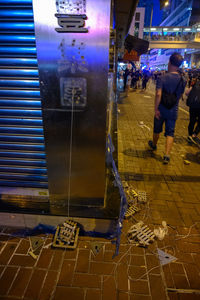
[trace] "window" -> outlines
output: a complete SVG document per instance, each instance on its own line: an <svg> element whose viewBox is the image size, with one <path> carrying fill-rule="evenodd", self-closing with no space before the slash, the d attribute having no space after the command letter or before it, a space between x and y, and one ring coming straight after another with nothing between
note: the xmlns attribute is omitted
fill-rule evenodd
<svg viewBox="0 0 200 300"><path fill-rule="evenodd" d="M136 12L135 19L135 21L140 21L140 13L138 12Z"/></svg>
<svg viewBox="0 0 200 300"><path fill-rule="evenodd" d="M135 30L139 30L139 27L140 23L136 22L135 25Z"/></svg>

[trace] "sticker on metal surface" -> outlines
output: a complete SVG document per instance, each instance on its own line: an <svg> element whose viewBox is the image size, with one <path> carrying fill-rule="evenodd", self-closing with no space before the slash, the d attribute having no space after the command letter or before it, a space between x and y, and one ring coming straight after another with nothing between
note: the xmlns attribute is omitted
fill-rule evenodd
<svg viewBox="0 0 200 300"><path fill-rule="evenodd" d="M94 255L97 255L101 250L103 246L103 243L95 242L91 242L91 248Z"/></svg>
<svg viewBox="0 0 200 300"><path fill-rule="evenodd" d="M177 258L163 251L158 248L157 250L159 259L162 266L175 261L176 259L177 261Z"/></svg>

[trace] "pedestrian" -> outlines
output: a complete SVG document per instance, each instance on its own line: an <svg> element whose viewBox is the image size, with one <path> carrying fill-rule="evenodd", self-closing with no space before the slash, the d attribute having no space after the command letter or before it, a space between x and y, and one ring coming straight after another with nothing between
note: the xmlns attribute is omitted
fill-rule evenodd
<svg viewBox="0 0 200 300"><path fill-rule="evenodd" d="M179 68L183 61L183 57L178 53L174 52L170 57L168 65L168 72L157 79L155 101L154 129L153 140L150 140L148 143L152 151L157 149L157 141L158 143L160 133L163 131L163 125L165 122L165 135L166 139L165 152L163 159L163 164L168 164L170 160L170 153L173 145L174 137L175 125L178 115L178 108L179 100L183 93L186 85L186 81L183 76L180 75Z"/></svg>
<svg viewBox="0 0 200 300"><path fill-rule="evenodd" d="M186 103L188 107L189 105L189 115L190 119L188 127L188 142L191 143L197 144L198 142L197 134L198 135L200 131L200 76L198 76L192 87L186 92L186 96L187 94L188 96ZM195 125L196 123L196 127Z"/></svg>

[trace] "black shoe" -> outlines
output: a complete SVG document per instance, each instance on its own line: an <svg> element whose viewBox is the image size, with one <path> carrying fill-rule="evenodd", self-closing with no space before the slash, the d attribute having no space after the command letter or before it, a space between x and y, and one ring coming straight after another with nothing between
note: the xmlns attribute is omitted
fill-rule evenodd
<svg viewBox="0 0 200 300"><path fill-rule="evenodd" d="M168 164L170 161L170 157L165 155L163 158L163 164Z"/></svg>
<svg viewBox="0 0 200 300"><path fill-rule="evenodd" d="M151 140L147 142L149 143L148 144L152 151L153 149L153 151L157 150L157 146L153 144L153 141Z"/></svg>

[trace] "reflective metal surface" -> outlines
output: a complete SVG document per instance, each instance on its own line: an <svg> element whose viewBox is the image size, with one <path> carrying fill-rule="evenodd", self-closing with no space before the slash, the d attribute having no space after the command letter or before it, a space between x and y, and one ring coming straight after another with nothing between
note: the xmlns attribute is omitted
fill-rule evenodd
<svg viewBox="0 0 200 300"><path fill-rule="evenodd" d="M108 75L109 53L110 9L110 0L83 0L77 1L33 0L34 17L37 53L41 91L47 160L48 178L50 197L51 201L58 204L64 201L68 209L70 205L86 206L104 206L105 180L106 125L107 93ZM69 25L69 17L73 24Z"/></svg>

